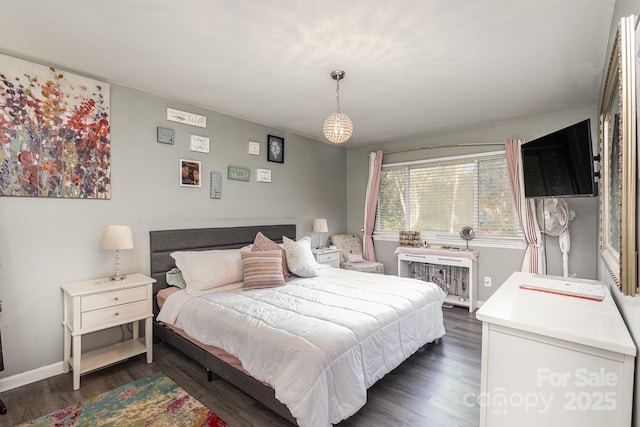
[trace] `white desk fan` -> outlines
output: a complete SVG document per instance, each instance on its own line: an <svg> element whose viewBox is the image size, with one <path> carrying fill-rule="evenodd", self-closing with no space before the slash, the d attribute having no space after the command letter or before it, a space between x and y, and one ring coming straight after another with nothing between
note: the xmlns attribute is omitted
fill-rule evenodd
<svg viewBox="0 0 640 427"><path fill-rule="evenodd" d="M556 198L551 198L538 201L537 208L537 220L542 232L548 235L559 237L559 245L562 253L563 267L563 273L564 277L569 277L568 266L568 256L570 249L569 222L575 218L575 211L569 209L567 204L564 199Z"/></svg>

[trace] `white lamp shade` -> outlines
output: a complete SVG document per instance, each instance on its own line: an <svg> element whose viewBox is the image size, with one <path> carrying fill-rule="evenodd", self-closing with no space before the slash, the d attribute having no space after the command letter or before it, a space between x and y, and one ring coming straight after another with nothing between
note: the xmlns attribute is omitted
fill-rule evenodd
<svg viewBox="0 0 640 427"><path fill-rule="evenodd" d="M316 218L315 220L314 218L313 228L313 232L321 233L326 232L328 232L328 229L327 220L323 218Z"/></svg>
<svg viewBox="0 0 640 427"><path fill-rule="evenodd" d="M132 227L125 225L107 225L104 230L101 245L102 249L109 250L113 250L132 249L133 247Z"/></svg>

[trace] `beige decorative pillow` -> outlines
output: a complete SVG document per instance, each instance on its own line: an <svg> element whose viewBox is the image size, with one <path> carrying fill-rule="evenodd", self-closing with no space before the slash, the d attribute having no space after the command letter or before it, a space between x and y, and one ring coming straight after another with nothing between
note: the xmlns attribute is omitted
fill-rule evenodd
<svg viewBox="0 0 640 427"><path fill-rule="evenodd" d="M306 236L298 240L297 242L283 236L284 248L286 255L288 267L291 272L301 277L313 277L317 276L316 270L319 266L314 257L311 248L310 238Z"/></svg>
<svg viewBox="0 0 640 427"><path fill-rule="evenodd" d="M346 262L363 262L365 261L362 254L359 254L345 253L344 256L346 260Z"/></svg>
<svg viewBox="0 0 640 427"><path fill-rule="evenodd" d="M251 251L256 252L263 251L276 250L280 250L282 253L282 272L286 282L289 278L289 271L286 258L286 255L283 247L278 244L270 239L260 232L258 232L255 238L254 242L252 246Z"/></svg>
<svg viewBox="0 0 640 427"><path fill-rule="evenodd" d="M241 256L244 280L243 289L250 289L267 288L285 285L284 277L282 271L282 252L279 250L271 250L269 251L260 251L242 252Z"/></svg>

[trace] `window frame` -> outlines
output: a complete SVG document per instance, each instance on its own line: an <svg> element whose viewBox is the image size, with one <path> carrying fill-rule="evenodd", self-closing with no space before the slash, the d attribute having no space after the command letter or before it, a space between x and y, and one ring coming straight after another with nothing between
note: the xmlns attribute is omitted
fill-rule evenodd
<svg viewBox="0 0 640 427"><path fill-rule="evenodd" d="M469 160L477 161L492 157L501 156L505 156L505 150L493 151L435 158L402 162L383 164L381 168L413 167L411 166L426 165L436 163L453 162ZM473 240L469 242L469 246L478 247L487 247L513 249L525 249L526 245L520 225L518 224L518 236L476 236ZM430 244L437 244L457 246L466 246L466 242L456 233L434 232L420 231L421 240ZM373 237L375 241L382 241L399 242L399 235L397 231L379 231L374 229ZM377 211L376 213L376 223L378 222Z"/></svg>

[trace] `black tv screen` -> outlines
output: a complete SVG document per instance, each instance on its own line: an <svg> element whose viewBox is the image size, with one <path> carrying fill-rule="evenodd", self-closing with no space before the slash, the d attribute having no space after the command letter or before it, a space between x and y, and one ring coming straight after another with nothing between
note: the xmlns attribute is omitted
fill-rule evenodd
<svg viewBox="0 0 640 427"><path fill-rule="evenodd" d="M594 179L594 169L592 145L589 119L523 144L521 149L523 161L524 189L526 198L561 197L578 197L597 196L597 186Z"/></svg>

